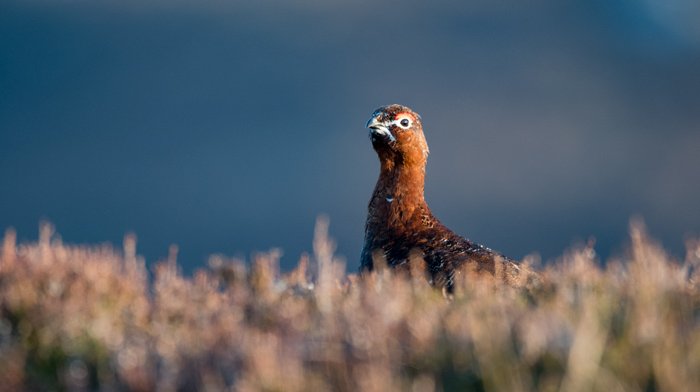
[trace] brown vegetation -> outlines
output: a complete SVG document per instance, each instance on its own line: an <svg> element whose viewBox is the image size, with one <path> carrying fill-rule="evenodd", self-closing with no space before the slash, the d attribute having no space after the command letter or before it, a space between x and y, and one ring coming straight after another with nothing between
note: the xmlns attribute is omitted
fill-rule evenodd
<svg viewBox="0 0 700 392"><path fill-rule="evenodd" d="M192 278L182 277L175 260L177 249L173 248L169 259L156 264L151 282L142 258L136 256L135 237L126 237L123 255L107 246L67 246L52 238L51 226L43 225L38 243L16 245L14 231L7 230L0 258L0 385L3 390L124 390L355 391L489 390L494 391L636 391L653 390L700 391L700 300L697 270L700 254L698 243L690 240L684 262L674 261L646 235L641 224L632 224L629 255L600 268L591 245L572 250L546 269L547 283L535 291L517 290L490 280L476 279L467 271L457 276L450 299L431 286L417 267L410 276L379 268L364 278L345 274L344 265L333 256L333 245L327 237L327 221L319 219L312 258L304 257L292 273L279 275L276 251L255 256L248 268L243 261L213 256L208 270L196 272Z"/></svg>

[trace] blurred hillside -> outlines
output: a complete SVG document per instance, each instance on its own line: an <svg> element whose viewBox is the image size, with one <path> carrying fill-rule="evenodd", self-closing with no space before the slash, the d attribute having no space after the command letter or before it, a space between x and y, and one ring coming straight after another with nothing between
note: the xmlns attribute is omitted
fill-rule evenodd
<svg viewBox="0 0 700 392"><path fill-rule="evenodd" d="M430 150L426 196L435 215L456 232L517 259L538 251L546 261L574 243L597 237L596 251L605 258L619 251L630 215L643 215L653 234L677 254L683 254L683 237L700 229L700 54L699 7L696 2L677 0L632 2L621 0L573 1L448 1L438 7L420 2L270 1L266 2L104 1L4 0L0 8L0 228L16 227L19 238L35 239L39 219L51 219L66 242L119 243L125 232L136 232L148 263L167 257L169 246L177 242L184 271L203 265L208 254L219 253L247 258L252 251L282 247L282 269L292 268L302 251L309 251L315 217L324 212L332 218L331 231L351 271L358 266L367 203L378 174L378 163L363 126L376 106L401 103L421 114Z"/></svg>

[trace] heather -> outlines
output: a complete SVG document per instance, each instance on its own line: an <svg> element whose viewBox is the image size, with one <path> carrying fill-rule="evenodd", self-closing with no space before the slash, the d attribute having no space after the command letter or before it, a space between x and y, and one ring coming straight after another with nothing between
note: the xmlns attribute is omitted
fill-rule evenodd
<svg viewBox="0 0 700 392"><path fill-rule="evenodd" d="M451 391L456 390L519 391L700 391L700 297L698 290L699 243L689 238L685 257L675 259L647 235L641 222L632 222L627 253L603 264L596 257L593 243L574 248L541 269L545 280L539 287L514 289L466 270L459 274L452 294L431 286L416 258L410 276L382 268L362 277L346 272L344 263L334 255L334 243L328 236L328 220L318 220L311 256L302 256L293 272L279 272L277 250L255 255L248 261L214 255L207 266L188 277L179 272L176 247L150 270L137 252L136 237L127 234L121 250L110 246L64 245L48 223L41 226L39 242L17 244L13 230L6 231L0 255L0 388L4 390L197 391Z"/></svg>

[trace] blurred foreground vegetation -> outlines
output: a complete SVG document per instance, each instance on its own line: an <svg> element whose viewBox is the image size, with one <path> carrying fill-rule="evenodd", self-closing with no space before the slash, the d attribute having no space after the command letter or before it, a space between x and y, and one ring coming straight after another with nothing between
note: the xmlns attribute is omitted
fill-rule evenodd
<svg viewBox="0 0 700 392"><path fill-rule="evenodd" d="M572 250L544 271L548 283L534 291L512 289L465 272L457 280L454 293L447 298L415 269L412 277L398 275L384 269L364 278L346 274L344 264L333 256L333 242L327 238L327 221L321 219L317 225L313 257L303 256L293 273L279 274L276 251L255 256L248 267L243 261L214 255L207 270L196 272L192 278L182 276L176 263L177 248L173 247L169 258L155 266L150 280L143 260L136 255L135 237L127 236L122 253L107 246L67 246L53 239L50 225L41 226L39 243L17 244L13 230L6 231L0 262L0 390L200 391L432 391L443 390L536 391L700 391L700 301L698 277L700 246L689 239L685 260L674 260L646 235L642 224L632 223L628 255L601 268L591 245Z"/></svg>

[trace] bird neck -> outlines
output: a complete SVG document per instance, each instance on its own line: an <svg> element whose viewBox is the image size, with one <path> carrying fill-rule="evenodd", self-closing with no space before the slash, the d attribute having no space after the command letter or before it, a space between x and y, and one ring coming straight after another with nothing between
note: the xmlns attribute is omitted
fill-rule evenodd
<svg viewBox="0 0 700 392"><path fill-rule="evenodd" d="M383 161L381 167L381 172L374 193L373 198L377 204L386 206L386 211L392 220L407 221L415 219L414 215L419 214L428 209L424 199L425 165L406 165L388 161Z"/></svg>
<svg viewBox="0 0 700 392"><path fill-rule="evenodd" d="M422 134L412 134L414 139L401 140L403 135L397 135L397 142L401 148L391 149L379 149L375 147L380 161L380 174L369 208L369 214L368 227L379 225L372 231L393 230L400 231L404 230L415 231L421 228L421 222L425 215L430 216L430 211L424 199L425 166L427 161L428 149Z"/></svg>
<svg viewBox="0 0 700 392"><path fill-rule="evenodd" d="M391 196L401 196L404 198L410 197L414 199L418 199L423 200L425 176L425 167L408 167L401 165L382 165L379 181L383 183L383 189Z"/></svg>
<svg viewBox="0 0 700 392"><path fill-rule="evenodd" d="M427 147L423 139L423 143L413 143L393 154L379 154L380 162L380 176L377 190L381 182L389 198L401 198L402 204L416 204L424 202L424 193L425 171L427 160Z"/></svg>

